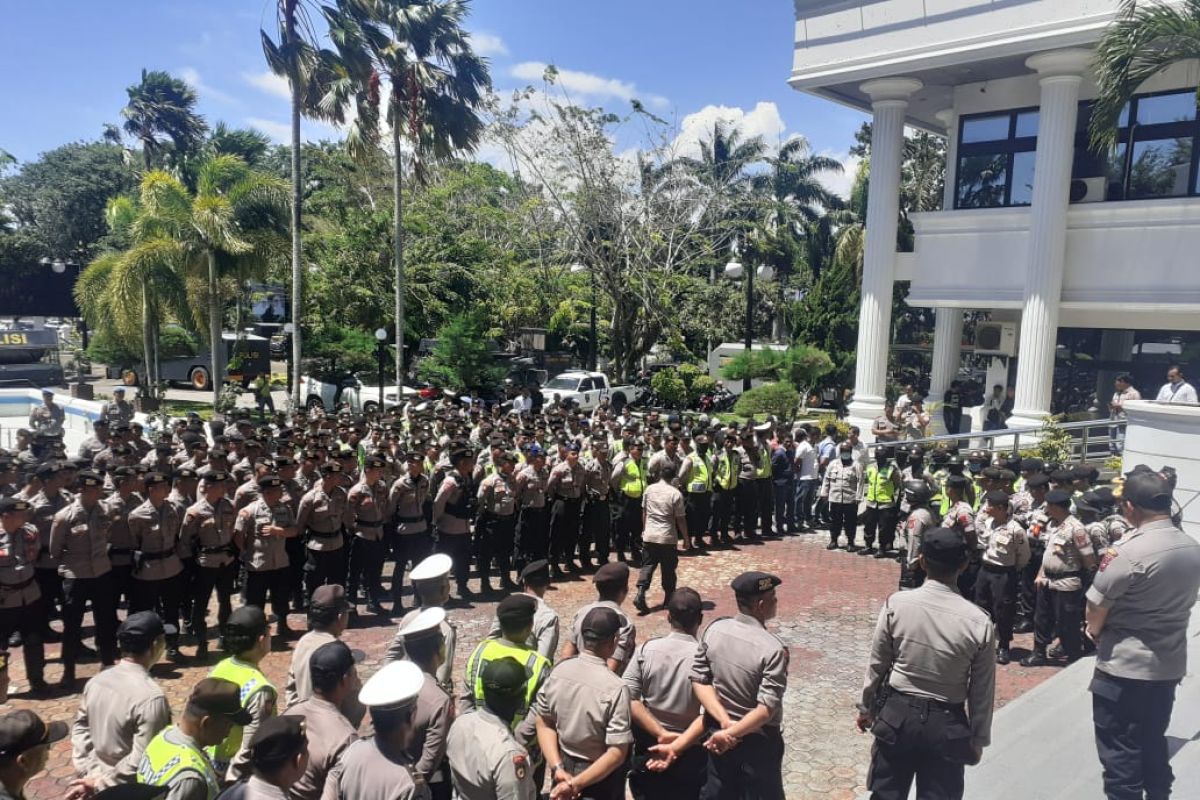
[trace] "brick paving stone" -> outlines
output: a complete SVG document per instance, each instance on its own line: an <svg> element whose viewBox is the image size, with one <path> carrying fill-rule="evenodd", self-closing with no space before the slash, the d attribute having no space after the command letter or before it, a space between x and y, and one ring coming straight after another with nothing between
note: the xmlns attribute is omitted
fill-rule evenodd
<svg viewBox="0 0 1200 800"><path fill-rule="evenodd" d="M681 559L679 585L695 587L712 606L706 610L706 621L736 613L728 581L747 568L777 573L785 581L779 589L779 618L769 626L790 649L789 684L784 698L785 786L789 800L853 798L864 792L871 737L857 733L853 723L871 634L883 600L896 588L898 565L893 561L864 558L838 551L826 551L824 535L802 535ZM343 640L365 656L360 672L367 677L378 668L395 629L395 622L364 615L357 618ZM449 610L449 618L459 631L455 674L461 676L469 651L487 631L496 605L495 599ZM1056 668L1024 669L1015 661L1029 649L1032 637L1024 634L1014 641L1014 663L997 670L997 708L1056 673ZM20 654L13 652L11 699L4 709L31 707L48 719L72 720L79 695L57 696L38 701L28 697ZM159 664L154 671L177 714L192 686L206 674L219 657L214 652L207 663ZM69 740L53 748L46 772L28 786L28 800L59 798L71 775ZM595 596L587 577L556 584L546 599L560 613L565 633L576 610ZM636 621L639 641L668 632L665 612L660 607ZM281 688L284 684L291 655L290 650L273 652L264 661L264 672ZM59 644L47 645L47 680L53 683L60 677ZM80 664L80 682L98 671L98 663ZM303 630L305 622L301 615L290 615L289 626ZM657 584L650 596L651 605L662 602Z"/></svg>

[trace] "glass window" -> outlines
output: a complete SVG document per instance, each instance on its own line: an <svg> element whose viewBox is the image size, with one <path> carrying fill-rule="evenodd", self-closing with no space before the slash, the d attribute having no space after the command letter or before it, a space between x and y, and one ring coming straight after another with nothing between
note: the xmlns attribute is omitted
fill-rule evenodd
<svg viewBox="0 0 1200 800"><path fill-rule="evenodd" d="M1016 206L1021 205L1027 205L1031 204L1034 178L1035 153L1031 151L1014 153L1013 159L1012 176L1010 198L1010 205Z"/></svg>
<svg viewBox="0 0 1200 800"><path fill-rule="evenodd" d="M1036 137L1038 133L1040 115L1038 110L1017 113L1015 132L1015 137Z"/></svg>
<svg viewBox="0 0 1200 800"><path fill-rule="evenodd" d="M1141 97L1137 99L1137 122L1139 126L1196 120L1197 115L1196 94L1192 92L1176 93ZM1123 121L1122 126L1127 123Z"/></svg>
<svg viewBox="0 0 1200 800"><path fill-rule="evenodd" d="M1008 159L1007 154L991 154L989 155L968 156L960 160L959 168L957 206L961 208L979 208L1005 206Z"/></svg>
<svg viewBox="0 0 1200 800"><path fill-rule="evenodd" d="M1129 199L1180 196L1189 194L1190 182L1192 143L1191 136L1172 139L1135 141L1129 173L1128 195Z"/></svg>
<svg viewBox="0 0 1200 800"><path fill-rule="evenodd" d="M1003 114L983 117L974 117L965 119L963 123L961 142L965 144L968 143L1006 140L1009 136L1011 114Z"/></svg>

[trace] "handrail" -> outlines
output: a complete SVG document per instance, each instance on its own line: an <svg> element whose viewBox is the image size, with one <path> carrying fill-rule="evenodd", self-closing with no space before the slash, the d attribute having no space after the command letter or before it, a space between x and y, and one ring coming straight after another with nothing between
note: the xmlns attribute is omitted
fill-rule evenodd
<svg viewBox="0 0 1200 800"><path fill-rule="evenodd" d="M976 448L995 452L999 451L994 445L996 438L1013 437L1011 452L1016 455L1020 450L1020 436L1040 433L1044 429L1040 427L1007 428L964 432L956 434L944 434L918 439L883 442L875 441L866 444L868 448L884 445L892 446L903 445L907 446L920 445L927 450L942 443L976 439L991 442L993 446L983 446ZM1106 444L1112 440L1111 434L1107 436L1093 437L1087 434L1092 428L1102 428L1109 432L1114 428L1125 429L1126 420L1099 419L1057 424L1057 429L1065 431L1081 431L1082 452L1086 454L1089 442L1097 444Z"/></svg>

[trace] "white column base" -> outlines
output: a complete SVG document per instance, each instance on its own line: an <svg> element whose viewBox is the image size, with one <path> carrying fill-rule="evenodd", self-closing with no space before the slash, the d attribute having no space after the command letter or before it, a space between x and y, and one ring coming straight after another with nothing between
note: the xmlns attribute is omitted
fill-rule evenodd
<svg viewBox="0 0 1200 800"><path fill-rule="evenodd" d="M856 397L848 406L846 421L853 426L857 426L860 430L860 439L866 442L871 442L875 440L871 432L875 419L884 413L884 398L867 397L863 398Z"/></svg>
<svg viewBox="0 0 1200 800"><path fill-rule="evenodd" d="M1040 428L1044 423L1045 417L1050 416L1050 411L1022 410L1014 410L1014 412L1005 423L1007 428Z"/></svg>

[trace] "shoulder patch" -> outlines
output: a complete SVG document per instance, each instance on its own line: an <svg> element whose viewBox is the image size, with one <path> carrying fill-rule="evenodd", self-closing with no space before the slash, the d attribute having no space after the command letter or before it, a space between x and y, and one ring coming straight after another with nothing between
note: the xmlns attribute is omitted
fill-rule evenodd
<svg viewBox="0 0 1200 800"><path fill-rule="evenodd" d="M1113 547L1107 547L1104 551L1099 564L1098 571L1103 572L1119 554L1119 551Z"/></svg>
<svg viewBox="0 0 1200 800"><path fill-rule="evenodd" d="M524 780L527 774L528 768L528 762L527 757L523 754L513 754L512 761L516 777L520 780Z"/></svg>

